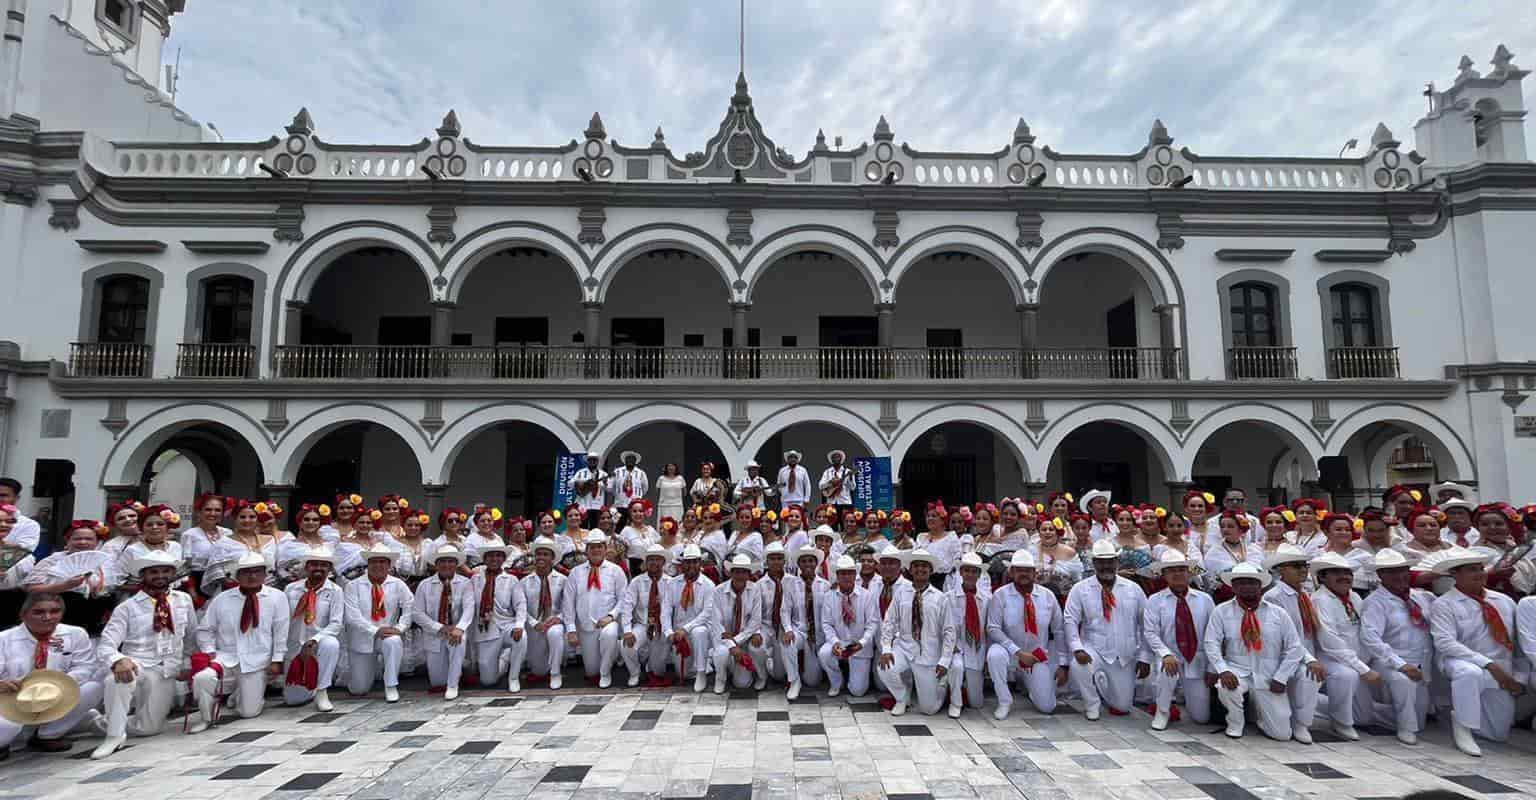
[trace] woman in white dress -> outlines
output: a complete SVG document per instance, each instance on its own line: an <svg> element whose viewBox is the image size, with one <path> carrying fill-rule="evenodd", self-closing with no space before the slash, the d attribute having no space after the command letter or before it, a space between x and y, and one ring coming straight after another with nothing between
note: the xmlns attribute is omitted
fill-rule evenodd
<svg viewBox="0 0 1536 800"><path fill-rule="evenodd" d="M1051 590L1058 597L1058 601L1063 601L1072 585L1082 578L1083 570L1074 548L1062 540L1067 530L1066 522L1054 517L1041 523L1035 549L1035 558L1037 566L1037 583Z"/></svg>
<svg viewBox="0 0 1536 800"><path fill-rule="evenodd" d="M658 544L668 553L667 562L664 568L664 574L668 576L675 576L680 574L680 558L684 545L681 539L678 521L670 516L665 516L660 519L658 526L659 539Z"/></svg>
<svg viewBox="0 0 1536 800"><path fill-rule="evenodd" d="M230 529L221 525L227 509L234 504L225 496L204 492L193 501L198 523L180 534L179 539L188 567L195 576L203 570L207 562L207 555L213 543L230 535Z"/></svg>
<svg viewBox="0 0 1536 800"><path fill-rule="evenodd" d="M320 531L322 536L328 541L335 542L352 536L355 519L363 509L363 499L361 495L355 493L344 495L337 495L334 500L334 509L331 515L322 515L326 517Z"/></svg>
<svg viewBox="0 0 1536 800"><path fill-rule="evenodd" d="M737 507L731 534L727 544L726 553L728 558L739 552L746 553L760 566L763 562L765 545L761 536L757 531L753 514L757 507L742 505Z"/></svg>
<svg viewBox="0 0 1536 800"><path fill-rule="evenodd" d="M361 577L366 571L366 560L362 552L372 546L374 539L372 531L373 519L368 509L356 512L345 532L341 534L335 543L336 557L334 571L337 581L343 584Z"/></svg>
<svg viewBox="0 0 1536 800"><path fill-rule="evenodd" d="M1290 528L1294 516L1288 507L1281 505L1262 508L1259 517L1263 531L1261 546L1266 555L1273 553L1278 549L1279 545L1290 542Z"/></svg>
<svg viewBox="0 0 1536 800"><path fill-rule="evenodd" d="M1199 563L1203 561L1203 554L1199 552L1189 540L1186 520L1181 515L1169 513L1161 519L1161 527L1162 539L1160 543L1153 547L1153 555L1155 560L1161 560L1163 553L1170 549L1184 554L1189 560Z"/></svg>
<svg viewBox="0 0 1536 800"><path fill-rule="evenodd" d="M291 537L277 541L273 571L277 579L276 587L285 587L287 583L306 577L306 564L308 555L312 549L332 546L321 533L326 517L322 510L330 510L325 505L301 504L296 517L296 531ZM338 578L343 586L345 581Z"/></svg>
<svg viewBox="0 0 1536 800"><path fill-rule="evenodd" d="M1156 561L1157 546L1162 543L1163 538L1162 529L1162 519L1167 516L1167 512L1164 508L1145 503L1138 506L1134 513L1138 539Z"/></svg>
<svg viewBox="0 0 1536 800"><path fill-rule="evenodd" d="M446 544L451 544L465 554L465 558L458 571L466 577L473 577L473 567L478 566L480 558L478 549L471 555L464 531L469 515L455 507L449 507L440 512L438 522L440 535L428 542L425 565L434 565L436 551Z"/></svg>
<svg viewBox="0 0 1536 800"><path fill-rule="evenodd" d="M128 567L133 560L153 551L168 553L177 562L183 561L183 550L178 542L170 538L170 533L180 524L180 516L167 505L160 504L143 509L139 517L139 527L141 534L138 540L127 545L118 556L114 568L119 580L120 596L125 598L138 591L140 587L136 576Z"/></svg>
<svg viewBox="0 0 1536 800"><path fill-rule="evenodd" d="M475 504L472 516L472 530L465 534L465 551L467 556L472 553L476 559L480 559L484 547L502 546L505 540L497 533L498 526L504 521L500 509L481 504ZM507 553L507 563L510 564L525 552L525 548L520 548L518 553Z"/></svg>
<svg viewBox="0 0 1536 800"><path fill-rule="evenodd" d="M376 507L382 514L382 519L376 520L375 528L390 535L398 540L403 534L403 520L410 512L410 503L405 497L393 494L387 494L380 497Z"/></svg>
<svg viewBox="0 0 1536 800"><path fill-rule="evenodd" d="M663 472L656 482L658 495L657 512L660 518L670 517L676 520L682 520L685 504L684 495L687 488L687 481L679 473L678 464L669 462L663 466Z"/></svg>
<svg viewBox="0 0 1536 800"><path fill-rule="evenodd" d="M1326 506L1322 501L1312 498L1299 498L1292 503L1291 509L1295 518L1291 542L1306 552L1309 558L1321 553L1327 546L1327 538L1320 524L1320 519L1327 510Z"/></svg>
<svg viewBox="0 0 1536 800"><path fill-rule="evenodd" d="M65 540L65 549L53 553L34 564L30 555L9 570L0 582L0 588L11 590L19 588L29 593L45 592L62 596L65 604L63 622L83 628L93 637L98 637L117 602L115 589L118 579L114 561L109 555L74 557L77 553L87 553L99 550L100 536L107 531L103 524L94 520L74 520ZM14 514L0 507L0 536L9 531L9 526L14 524ZM94 569L88 563L82 568L81 562L95 562Z"/></svg>
<svg viewBox="0 0 1536 800"><path fill-rule="evenodd" d="M432 564L426 559L430 554L431 542L422 535L430 520L426 512L405 512L401 519L401 535L395 538L398 555L396 565L396 574L414 591L424 577L433 572Z"/></svg>
<svg viewBox="0 0 1536 800"><path fill-rule="evenodd" d="M948 577L954 570L964 547L960 537L948 528L951 519L961 523L959 516L950 513L940 502L929 502L925 512L926 530L915 538L915 549L926 549L937 561L930 578L931 584L943 591Z"/></svg>
<svg viewBox="0 0 1536 800"><path fill-rule="evenodd" d="M1182 502L1185 520L1188 526L1187 537L1191 544L1202 558L1207 551L1216 545L1220 538L1219 526L1214 515L1215 511L1215 495L1193 488L1185 494Z"/></svg>
<svg viewBox="0 0 1536 800"><path fill-rule="evenodd" d="M1231 598L1231 589L1219 579L1220 575L1240 563L1249 563L1262 569L1264 556L1263 548L1251 540L1247 529L1249 524L1246 515L1224 510L1218 518L1219 540L1206 551L1202 565L1205 587L1219 603Z"/></svg>
<svg viewBox="0 0 1536 800"><path fill-rule="evenodd" d="M780 515L774 510L761 507L754 507L752 511L754 523L764 548L776 541L780 541L782 537L778 523Z"/></svg>
<svg viewBox="0 0 1536 800"><path fill-rule="evenodd" d="M270 537L271 541L263 545L261 552L267 559L269 566L275 566L278 543L294 537L291 532L279 529L279 523L285 520L285 510L280 504L267 500L265 512L257 508L258 531L262 536Z"/></svg>
<svg viewBox="0 0 1536 800"><path fill-rule="evenodd" d="M108 509L106 522L109 528L108 538L101 546L102 550L112 553L114 558L120 558L122 553L130 545L138 541L142 535L139 526L140 515L146 506L136 501L129 501L125 503L112 504Z"/></svg>

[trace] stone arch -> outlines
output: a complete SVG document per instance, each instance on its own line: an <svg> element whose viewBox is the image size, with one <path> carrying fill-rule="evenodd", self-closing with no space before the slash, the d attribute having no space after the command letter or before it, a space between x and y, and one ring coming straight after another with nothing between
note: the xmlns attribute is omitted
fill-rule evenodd
<svg viewBox="0 0 1536 800"><path fill-rule="evenodd" d="M316 442L332 431L349 424L361 422L370 422L389 430L401 438L416 457L418 467L422 472L421 484L437 483L436 476L426 473L423 457L433 449L433 445L412 420L397 410L381 404L369 403L338 403L317 410L298 420L286 430L277 443L273 462L277 468L271 473L270 482L291 485L297 482L299 468Z"/></svg>
<svg viewBox="0 0 1536 800"><path fill-rule="evenodd" d="M214 424L226 429L250 447L257 458L263 475L268 482L274 482L278 472L268 434L258 421L238 409L224 404L189 402L164 406L134 422L119 435L105 458L98 481L100 485L134 485L139 483L148 464L162 445L184 429L201 424Z"/></svg>
<svg viewBox="0 0 1536 800"><path fill-rule="evenodd" d="M1326 455L1321 440L1307 421L1280 407L1264 403L1240 403L1222 407L1201 417L1184 435L1184 444L1177 467L1180 475L1192 474L1194 462L1203 446L1218 432L1229 425L1246 422L1257 424L1274 433L1293 450L1308 455L1315 470L1318 459Z"/></svg>
<svg viewBox="0 0 1536 800"><path fill-rule="evenodd" d="M873 455L881 455L887 452L885 437L868 419L840 406L820 403L803 403L786 406L757 421L747 433L741 451L744 458L752 458L776 434L794 425L804 423L824 423L841 429L857 440Z"/></svg>
<svg viewBox="0 0 1536 800"><path fill-rule="evenodd" d="M283 305L288 301L305 301L323 272L340 257L363 248L384 246L397 249L409 257L420 269L428 287L434 287L439 261L428 244L413 232L395 224L378 221L355 221L332 226L309 238L293 252L276 277L272 299L273 307L268 315L269 341L279 344ZM431 290L427 300L435 299L438 292Z"/></svg>
<svg viewBox="0 0 1536 800"><path fill-rule="evenodd" d="M1329 431L1324 443L1327 454L1338 455L1354 435L1372 424L1391 423L1405 428L1434 443L1453 460L1454 474L1448 477L1470 480L1477 480L1477 463L1465 440L1448 424L1437 416L1420 408L1398 403L1378 403L1367 405L1353 411L1337 421Z"/></svg>
<svg viewBox="0 0 1536 800"><path fill-rule="evenodd" d="M1023 304L1027 298L1028 266L1019 256L1016 248L1006 240L991 231L969 226L945 226L929 230L907 239L890 259L887 276L890 285L888 299L893 299L903 276L916 262L940 252L957 251L973 255L994 266L1001 274L1007 283L1016 303Z"/></svg>
<svg viewBox="0 0 1536 800"><path fill-rule="evenodd" d="M1044 475L1044 469L1036 469L1037 454L1032 447L1032 440L1027 431L1012 417L989 406L966 403L955 403L930 408L906 421L896 433L890 449L892 461L891 470L893 476L900 476L902 463L913 445L925 432L945 423L970 423L990 430L1006 443L1024 471L1025 481L1036 480L1035 476Z"/></svg>
<svg viewBox="0 0 1536 800"><path fill-rule="evenodd" d="M425 456L424 472L436 476L438 482L451 485L452 471L462 450L483 431L503 422L525 422L541 428L555 437L571 453L582 452L584 445L580 432L564 418L542 407L520 402L505 402L484 405L452 421L437 434L437 447Z"/></svg>
<svg viewBox="0 0 1536 800"><path fill-rule="evenodd" d="M728 298L737 298L746 285L738 279L740 265L726 247L709 233L693 227L663 223L654 223L630 229L609 242L597 255L592 267L593 275L597 282L596 286L586 285L592 293L588 299L601 302L605 299L609 286L622 268L636 257L650 251L660 249L677 249L693 254L712 266L721 275Z"/></svg>
<svg viewBox="0 0 1536 800"><path fill-rule="evenodd" d="M1154 246L1138 236L1122 230L1104 227L1089 227L1068 232L1050 241L1034 260L1032 279L1043 288L1051 271L1067 257L1080 253L1101 253L1121 259L1133 268L1146 282L1155 302L1160 305L1183 304L1182 289L1171 265ZM1032 299L1038 302L1040 293L1037 288Z"/></svg>
<svg viewBox="0 0 1536 800"><path fill-rule="evenodd" d="M750 302L763 275L783 257L805 252L824 252L833 254L853 265L869 286L873 303L881 302L880 282L884 274L884 266L878 254L864 241L842 229L823 225L800 225L780 230L760 241L747 255L743 263L742 279L747 285L744 291L745 301Z"/></svg>
<svg viewBox="0 0 1536 800"><path fill-rule="evenodd" d="M591 269L591 261L577 243L555 228L535 222L521 221L503 221L479 229L459 240L443 259L443 277L448 281L443 295L448 302L457 302L459 293L468 277L486 258L507 247L524 246L540 248L562 259L571 268L580 288ZM584 290L577 300L585 299Z"/></svg>
<svg viewBox="0 0 1536 800"><path fill-rule="evenodd" d="M677 403L657 402L633 407L611 418L590 436L587 450L603 455L606 464L608 451L628 433L646 424L657 422L673 422L691 426L709 437L729 464L739 464L742 460L734 435L715 416L692 406Z"/></svg>
<svg viewBox="0 0 1536 800"><path fill-rule="evenodd" d="M1082 406L1052 421L1043 433L1038 447L1033 453L1036 460L1030 464L1031 475L1047 476L1051 460L1067 436L1077 429L1094 422L1102 422L1118 425L1135 433L1147 444L1150 450L1158 459L1168 480L1187 480L1189 475L1186 465L1192 462L1193 456L1185 457L1181 444L1167 423L1145 410L1129 404L1116 402L1099 402Z"/></svg>

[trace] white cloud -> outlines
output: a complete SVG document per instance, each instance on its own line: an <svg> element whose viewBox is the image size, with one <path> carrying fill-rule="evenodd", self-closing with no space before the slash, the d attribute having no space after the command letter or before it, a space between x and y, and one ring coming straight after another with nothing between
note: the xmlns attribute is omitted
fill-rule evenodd
<svg viewBox="0 0 1536 800"><path fill-rule="evenodd" d="M1411 145L1411 125L1423 110L1423 83L1447 84L1462 53L1485 65L1496 44L1505 42L1525 66L1536 65L1536 2L1513 0L1460 4L1434 0L1374 0L1340 5L1319 0L1199 0L1187 3L1056 0L1041 3L901 0L748 3L747 71L759 117L778 143L796 154L810 148L818 127L853 144L868 139L880 114L888 116L898 139L922 150L993 150L1006 143L1019 116L1057 152L1133 152L1142 145L1154 117L1163 119L1180 144L1205 154L1331 155L1349 137L1366 141L1378 120ZM645 145L659 123L675 153L699 150L721 121L737 70L736 3L621 0L598 3L349 0L315 4L292 0L250 4L198 0L174 20L168 60L183 48L178 103L232 139L261 140L278 131L301 105L310 109L322 138L335 142L408 143L429 135L449 108L456 108L468 137L484 144L554 145L579 136L592 112L600 110L611 136L628 145Z"/></svg>

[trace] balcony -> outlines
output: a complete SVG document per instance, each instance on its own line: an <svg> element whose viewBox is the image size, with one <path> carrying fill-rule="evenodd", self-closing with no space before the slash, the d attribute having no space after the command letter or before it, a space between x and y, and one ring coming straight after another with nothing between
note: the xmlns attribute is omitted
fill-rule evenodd
<svg viewBox="0 0 1536 800"><path fill-rule="evenodd" d="M150 376L153 348L149 344L124 343L76 342L71 344L69 366L69 374L78 377L105 378L142 378Z"/></svg>
<svg viewBox="0 0 1536 800"><path fill-rule="evenodd" d="M1400 377L1400 368L1397 347L1340 347L1328 349L1328 377L1335 379L1366 379L1383 378L1394 379Z"/></svg>
<svg viewBox="0 0 1536 800"><path fill-rule="evenodd" d="M176 375L180 378L255 378L256 348L247 344L183 343L178 345Z"/></svg>
<svg viewBox="0 0 1536 800"><path fill-rule="evenodd" d="M824 347L790 348L489 346L482 347L293 345L276 347L273 362L273 378L323 380L433 378L528 381L601 379L616 380L865 380L1058 379L1179 379L1185 376L1182 351L1177 348L1058 348L1027 351L1016 348L924 348Z"/></svg>
<svg viewBox="0 0 1536 800"><path fill-rule="evenodd" d="M1227 352L1227 368L1229 378L1236 380L1257 380L1272 379L1295 380L1298 375L1296 347L1264 346L1258 347L1246 346L1229 348Z"/></svg>

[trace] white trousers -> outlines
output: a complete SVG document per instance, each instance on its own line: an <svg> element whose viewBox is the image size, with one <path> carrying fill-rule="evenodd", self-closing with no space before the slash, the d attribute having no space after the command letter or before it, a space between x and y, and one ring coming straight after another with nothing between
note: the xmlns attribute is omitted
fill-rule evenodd
<svg viewBox="0 0 1536 800"><path fill-rule="evenodd" d="M1453 711L1455 722L1473 730L1484 738L1501 742L1507 740L1515 713L1515 698L1498 686L1491 673L1467 660L1445 658L1440 662L1450 680Z"/></svg>
<svg viewBox="0 0 1536 800"><path fill-rule="evenodd" d="M1154 669L1150 682L1154 691L1154 700L1158 710L1169 710L1174 703L1175 689L1183 688L1184 710L1194 723L1205 724L1210 720L1210 711L1209 692L1203 677L1192 678L1166 675L1159 663Z"/></svg>
<svg viewBox="0 0 1536 800"><path fill-rule="evenodd" d="M634 646L620 644L620 654L630 675L635 676L641 674L642 666L653 675L665 675L670 655L674 653L668 640L658 630L656 640L651 638L648 630L644 627L637 627L633 632L635 639Z"/></svg>
<svg viewBox="0 0 1536 800"><path fill-rule="evenodd" d="M1322 687L1328 699L1327 713L1330 721L1337 725L1354 726L1356 719L1356 712L1358 708L1357 694L1362 693L1360 687L1360 676L1351 667L1333 659L1324 657L1320 659L1327 671L1327 676Z"/></svg>
<svg viewBox="0 0 1536 800"><path fill-rule="evenodd" d="M234 702L225 701L224 707L233 710L236 715L242 718L254 718L262 713L268 676L265 670L243 673L227 666L222 681L212 668L205 668L192 676L192 693L196 700L204 722L211 725L214 721L214 706L216 695L223 694Z"/></svg>
<svg viewBox="0 0 1536 800"><path fill-rule="evenodd" d="M340 656L341 648L340 643L335 637L322 637L317 639L316 659L318 663L318 678L316 690L328 690L332 685ZM301 705L313 699L315 693L302 686L291 686L285 684L283 689L285 705ZM284 665L284 674L294 659L297 654L290 654Z"/></svg>
<svg viewBox="0 0 1536 800"><path fill-rule="evenodd" d="M1421 667L1425 678L1417 683L1401 672L1386 665L1379 667L1374 666L1385 677L1385 691L1380 693L1386 695L1388 703L1378 703L1372 700L1373 714L1368 719L1385 726L1392 727L1399 731L1418 732L1425 728L1427 713L1430 706L1429 698L1431 677L1428 668ZM1369 697L1376 693L1367 691L1363 686L1359 691L1361 695Z"/></svg>
<svg viewBox="0 0 1536 800"><path fill-rule="evenodd" d="M615 620L598 630L579 633L581 655L586 675L593 676L610 677L612 668L618 657L619 643L619 626Z"/></svg>
<svg viewBox="0 0 1536 800"><path fill-rule="evenodd" d="M47 740L64 738L76 728L88 714L102 703L104 688L102 682L93 680L81 684L79 702L67 715L60 719L36 727L36 737ZM8 748L29 727L0 718L0 753Z"/></svg>
<svg viewBox="0 0 1536 800"><path fill-rule="evenodd" d="M879 669L881 678L898 703L907 703L913 687L916 691L916 707L921 713L932 715L939 711L945 699L946 682L939 679L934 667L913 664L899 648L893 648L892 653L894 660L892 667Z"/></svg>
<svg viewBox="0 0 1536 800"><path fill-rule="evenodd" d="M824 673L831 688L841 691L845 684L841 666L846 663L848 672L846 687L851 695L860 697L868 693L874 657L839 659L833 655L833 643L827 642L822 644L815 660Z"/></svg>
<svg viewBox="0 0 1536 800"><path fill-rule="evenodd" d="M759 647L748 646L749 651L756 665L758 675L765 678L770 676L777 680L792 682L801 680L800 659L804 650L805 640L799 633L790 631L793 640L790 645L785 645L782 640L782 633L775 633L764 631L763 636L763 645Z"/></svg>
<svg viewBox="0 0 1536 800"><path fill-rule="evenodd" d="M1310 727L1314 720L1319 695L1322 685L1308 674L1306 667L1302 665L1288 684L1287 694L1292 719L1304 727Z"/></svg>
<svg viewBox="0 0 1536 800"><path fill-rule="evenodd" d="M1135 663L1108 663L1097 654L1090 653L1091 661L1088 665L1079 664L1075 656L1070 659L1069 672L1074 685L1083 701L1085 712L1097 711L1105 701L1116 711L1127 712L1131 709L1136 685Z"/></svg>
<svg viewBox="0 0 1536 800"><path fill-rule="evenodd" d="M383 683L385 687L397 687L404 651L404 641L400 636L374 639L374 652L368 653L353 651L349 652L349 665L348 690L351 694L359 695L368 693L382 672Z"/></svg>
<svg viewBox="0 0 1536 800"><path fill-rule="evenodd" d="M428 670L429 683L431 687L458 687L463 670L467 641L462 641L456 645L451 645L444 639L437 643L436 649L429 648L426 652L426 662Z"/></svg>
<svg viewBox="0 0 1536 800"><path fill-rule="evenodd" d="M1217 683L1218 698L1226 709L1228 729L1240 730L1245 721L1245 697L1253 703L1257 725L1265 735L1273 739L1284 741L1292 737L1292 705L1286 693L1277 694L1269 691L1268 681L1263 681L1261 686L1255 686L1255 678L1240 676L1237 690L1229 690ZM1310 682L1311 678L1303 677L1302 680Z"/></svg>
<svg viewBox="0 0 1536 800"><path fill-rule="evenodd" d="M475 657L478 669L478 678L482 687L487 687L502 677L504 670L511 677L519 677L530 639L526 629L519 640L512 640L512 628L502 631L501 638L475 639Z"/></svg>
<svg viewBox="0 0 1536 800"><path fill-rule="evenodd" d="M1006 649L998 644L992 644L988 650L987 658L988 670L997 698L998 704L1011 706L1014 700L1011 683L1016 680L1022 680L1031 702L1038 711L1049 714L1053 712L1057 704L1057 688L1055 680L1055 669L1048 662L1038 663L1026 671L1020 668L1016 657L1010 657Z"/></svg>
<svg viewBox="0 0 1536 800"><path fill-rule="evenodd" d="M537 675L561 674L567 647L565 626L557 624L540 633L533 625L529 626L525 637L528 641L526 656L530 672Z"/></svg>
<svg viewBox="0 0 1536 800"><path fill-rule="evenodd" d="M964 700L969 699L969 706L973 708L982 708L984 698L984 673L982 669L966 669L964 653L956 652L951 659L950 668L947 679L949 684L949 698L950 706L956 708L962 707Z"/></svg>
<svg viewBox="0 0 1536 800"><path fill-rule="evenodd" d="M705 625L691 629L680 629L687 633L691 649L690 663L683 664L681 658L677 657L678 672L680 676L689 677L701 672L708 674L712 668L715 640L708 625ZM668 640L668 646L675 657L676 651Z"/></svg>
<svg viewBox="0 0 1536 800"><path fill-rule="evenodd" d="M755 678L755 672L746 669L734 658L729 654L734 644L722 639L714 645L712 656L714 669L717 676L725 673L729 676L731 685L737 688L745 688L752 685Z"/></svg>
<svg viewBox="0 0 1536 800"><path fill-rule="evenodd" d="M164 675L158 668L140 668L130 683L119 683L109 671L105 679L104 702L107 725L107 736L149 736L161 733L176 699L176 677ZM130 707L137 711L130 717Z"/></svg>

